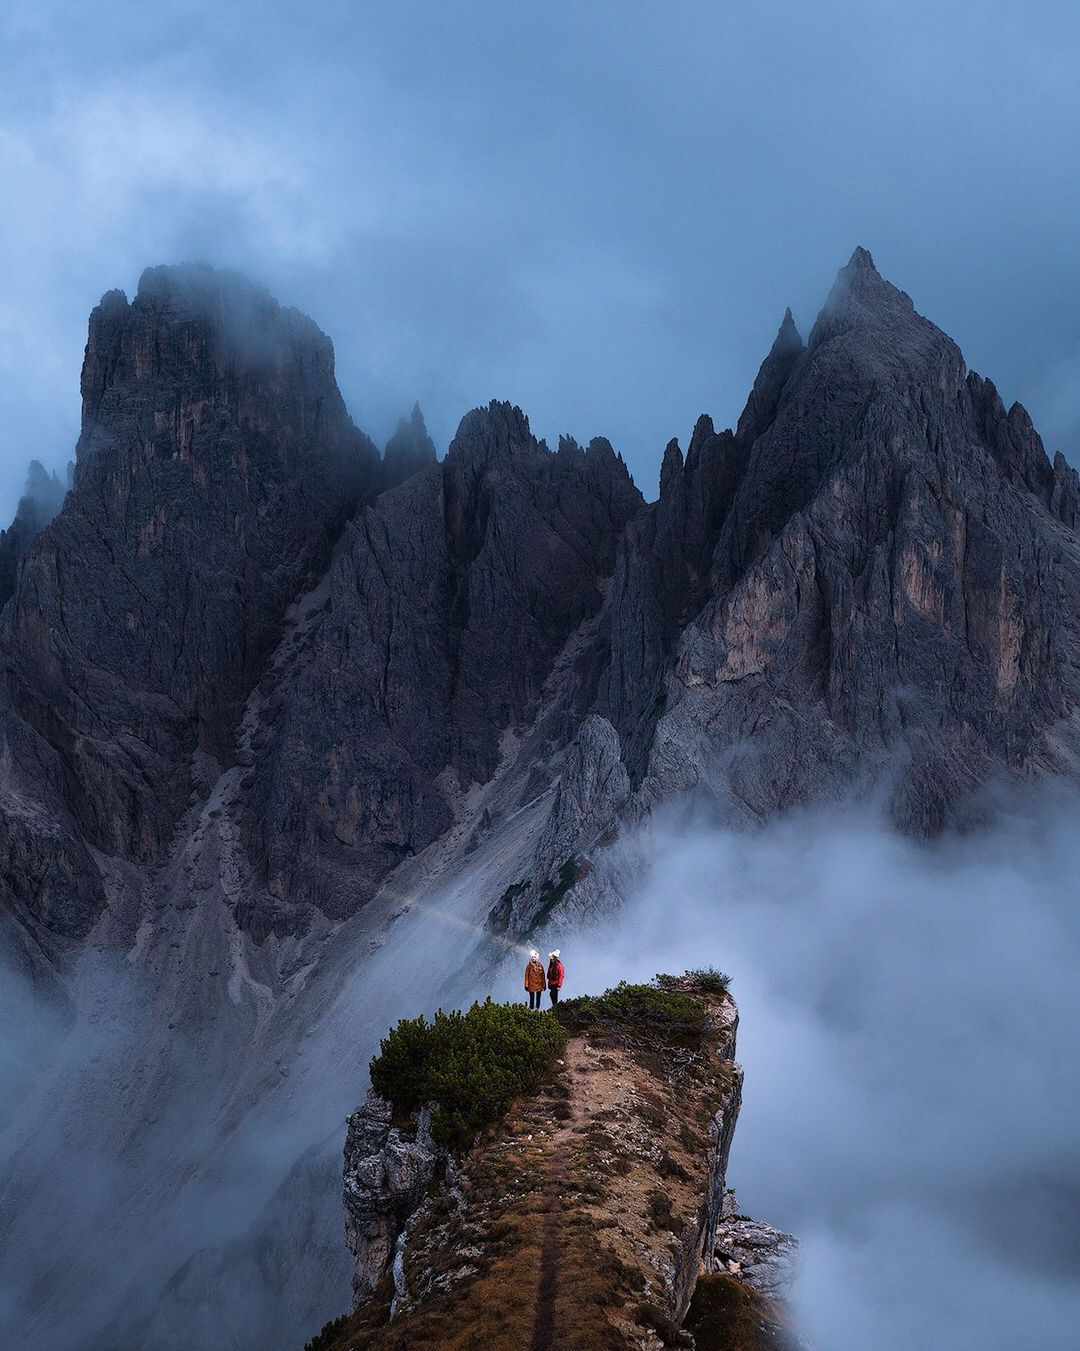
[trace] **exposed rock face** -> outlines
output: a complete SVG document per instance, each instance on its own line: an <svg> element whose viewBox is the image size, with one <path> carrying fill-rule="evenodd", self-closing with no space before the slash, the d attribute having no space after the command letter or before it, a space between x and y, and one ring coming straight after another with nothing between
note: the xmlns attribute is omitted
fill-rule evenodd
<svg viewBox="0 0 1080 1351"><path fill-rule="evenodd" d="M857 252L840 277L804 349L788 312L733 433L700 418L685 458L674 441L665 453L659 501L647 509L609 444L562 441L555 455L534 439L522 411L497 402L467 415L440 465L417 407L388 445L384 463L348 419L334 381L331 345L315 326L240 279L204 268L150 269L134 302L110 292L92 317L83 378L84 427L70 502L27 552L0 638L6 681L4 724L9 805L0 830L17 867L19 905L61 934L82 935L105 903L88 848L138 865L159 864L191 796L239 758L252 766L236 802L246 860L236 915L258 937L305 933L317 911L335 921L365 905L392 871L439 840L463 817L470 791L514 770L498 807L485 806L477 839L504 813L559 785L530 878L537 895L568 859L616 824L689 787L706 791L725 815L746 820L887 775L896 819L911 831L939 830L992 775L1060 768L1074 744L1080 586L1076 475L1060 459L1052 466L1022 408L1004 409L991 383L966 372L960 352ZM287 607L314 586L301 623Z"/></svg>
<svg viewBox="0 0 1080 1351"><path fill-rule="evenodd" d="M27 770L27 794L40 799L75 853L84 844L141 864L158 860L192 788L189 761L196 750L228 764L242 707L282 629L285 608L326 566L335 539L377 471L378 455L349 420L334 381L331 343L307 318L278 306L265 292L236 276L195 267L148 269L133 303L111 291L92 314L82 378L83 420L74 484L66 509L27 554L0 639L6 678L5 736L16 761ZM16 853L32 868L34 827L27 819L14 833ZM58 910L46 897L51 882L39 871L38 915ZM73 930L85 930L85 908L72 895L69 908L81 914Z"/></svg>
<svg viewBox="0 0 1080 1351"><path fill-rule="evenodd" d="M715 540L708 598L679 636L641 793L649 803L691 784L707 786L728 814L756 819L794 802L840 793L861 775L891 774L893 814L909 830L932 833L965 809L972 793L996 773L1026 774L1062 766L1061 746L1074 744L1080 569L1073 525L1076 475L1061 462L1053 469L1021 408L1006 414L988 383L966 373L959 349L877 273L866 251L859 250L840 276L804 350L791 361L793 338L768 359L740 427L757 431Z"/></svg>
<svg viewBox="0 0 1080 1351"><path fill-rule="evenodd" d="M60 510L67 488L55 474L49 475L37 459L30 462L25 488L12 523L6 531L0 531L0 609L14 592L18 564L36 536Z"/></svg>
<svg viewBox="0 0 1080 1351"><path fill-rule="evenodd" d="M439 1155L430 1131L430 1112L419 1112L410 1134L392 1125L391 1105L372 1091L363 1106L349 1117L346 1137L343 1192L346 1218L346 1243L355 1263L353 1291L356 1304L367 1298L391 1268L399 1238L427 1195Z"/></svg>
<svg viewBox="0 0 1080 1351"><path fill-rule="evenodd" d="M713 1250L713 1268L728 1272L769 1298L782 1299L788 1294L794 1281L798 1261L799 1243L795 1237L739 1213L738 1203L733 1191L728 1191L724 1197L723 1216L717 1228Z"/></svg>
<svg viewBox="0 0 1080 1351"><path fill-rule="evenodd" d="M307 638L305 659L284 675L269 696L264 716L274 732L257 758L247 827L253 853L263 861L274 900L310 901L335 918L357 909L393 867L426 847L451 826L461 792L494 776L504 735L520 731L536 714L555 660L573 632L599 613L619 531L642 505L623 463L605 442L593 442L586 452L565 441L556 456L536 442L520 409L496 403L465 418L443 464L432 464L361 511L349 526L328 581L326 609ZM557 692L558 732L565 740L591 700L595 671L585 658Z"/></svg>

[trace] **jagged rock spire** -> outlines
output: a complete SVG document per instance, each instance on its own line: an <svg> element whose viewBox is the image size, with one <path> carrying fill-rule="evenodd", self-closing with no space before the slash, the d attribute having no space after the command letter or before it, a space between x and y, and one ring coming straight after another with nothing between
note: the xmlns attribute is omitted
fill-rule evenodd
<svg viewBox="0 0 1080 1351"><path fill-rule="evenodd" d="M408 419L401 418L394 434L387 443L384 452L382 468L382 490L388 490L436 462L436 449L427 431L420 405L416 402Z"/></svg>
<svg viewBox="0 0 1080 1351"><path fill-rule="evenodd" d="M769 424L775 415L784 387L803 348L802 340L794 321L791 311L788 307L769 353L761 365L752 390L737 426L737 434L740 440L749 445Z"/></svg>
<svg viewBox="0 0 1080 1351"><path fill-rule="evenodd" d="M662 498L669 496L682 476L684 461L682 452L677 438L672 438L665 448L663 456L660 474L660 493Z"/></svg>
<svg viewBox="0 0 1080 1351"><path fill-rule="evenodd" d="M29 465L23 494L20 499L14 519L8 529L0 532L0 608L14 592L18 564L39 532L60 510L67 488L56 474L50 474L36 458Z"/></svg>
<svg viewBox="0 0 1080 1351"><path fill-rule="evenodd" d="M458 464L478 466L535 452L539 444L532 433L527 416L520 407L507 401L492 400L485 406L472 409L461 420L447 453L447 464L453 466Z"/></svg>

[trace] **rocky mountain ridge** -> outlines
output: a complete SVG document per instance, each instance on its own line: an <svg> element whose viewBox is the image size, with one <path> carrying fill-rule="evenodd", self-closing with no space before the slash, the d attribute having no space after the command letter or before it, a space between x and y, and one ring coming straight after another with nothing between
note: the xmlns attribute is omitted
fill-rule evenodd
<svg viewBox="0 0 1080 1351"><path fill-rule="evenodd" d="M250 761L238 809L245 896L235 912L256 937L304 933L315 910L333 922L363 906L391 873L451 829L463 798L514 771L497 809L503 813L559 783L567 757L574 765L560 802L613 761L594 818L633 818L690 789L729 819L750 821L868 780L887 782L893 815L904 829L931 833L966 814L988 780L1064 768L1075 743L1078 482L1062 457L1050 463L1023 409L1005 410L992 384L966 372L959 350L856 250L804 346L788 312L733 433L700 418L684 458L675 441L665 451L658 501L647 507L608 442L538 444L520 410L496 402L467 416L440 464L416 408L380 456L350 421L334 382L331 344L311 323L239 278L200 267L148 270L133 303L111 291L92 316L83 375L84 417L72 492L62 514L25 548L0 630L5 679L2 718L12 786L1 820L26 926L79 940L110 905L101 856L153 871L167 862L184 810L242 755ZM286 610L313 586L323 599L283 667L271 660L287 629ZM590 841L581 830L559 858L541 859L517 909L527 922L555 868ZM244 710L256 696L259 726L243 737Z"/></svg>
<svg viewBox="0 0 1080 1351"><path fill-rule="evenodd" d="M734 1217L734 1199L724 1182L741 1099L742 1071L734 1060L738 1013L730 996L711 993L686 976L671 987L706 1005L704 1035L676 1037L642 1017L626 1023L605 1021L571 1036L551 1085L517 1103L506 1118L463 1150L441 1149L431 1135L431 1109L421 1110L405 1128L393 1123L391 1105L374 1093L349 1119L344 1168L345 1231L354 1260L354 1314L317 1344L322 1349L409 1346L532 1346L657 1348L671 1344L686 1319L700 1275L750 1283L743 1297L755 1308L758 1326L749 1335L717 1342L733 1348L796 1346L776 1297L785 1294L779 1255L794 1242L778 1234L757 1276L727 1255L736 1222L763 1247L771 1230Z"/></svg>
<svg viewBox="0 0 1080 1351"><path fill-rule="evenodd" d="M617 904L632 874L636 830L659 806L684 800L733 825L751 825L793 806L875 791L901 828L924 835L981 818L994 784L1074 771L1080 670L1080 486L1062 457L1049 460L1025 412L967 369L957 348L856 250L804 343L788 313L733 431L700 417L686 449L668 444L656 502L646 503L607 441L538 443L522 410L498 401L467 414L441 462L415 409L381 456L350 419L335 383L332 345L314 324L243 279L202 266L148 269L133 300L110 291L92 315L83 373L83 422L72 486L57 514L5 534L11 592L0 608L0 921L4 960L63 1010L74 1044L124 1017L84 968L116 956L139 990L140 1038L122 1057L40 1069L14 1122L20 1179L3 1192L17 1251L101 1323L141 1301L161 1314L143 1339L166 1346L169 1306L222 1257L199 1227L195 1177L232 1176L245 1131L263 1114L304 1127L248 1192L249 1210L288 1228L296 1210L273 1199L307 1148L323 1147L350 1086L331 1086L337 1037L351 1044L391 1020L434 936L465 935L460 967L427 992L459 1003L490 987L514 938ZM73 1243L40 1141L39 1122L64 1122L81 1149L123 1158L131 1178L113 1205L114 1246ZM325 1289L299 1310L254 1254L228 1258L265 1302L266 1330L309 1331L344 1272L327 1268ZM71 1313L55 1296L23 1311L39 1341ZM198 1139L163 1137L163 1123L192 1110L212 1126ZM234 1314L223 1285L208 1312L208 1346ZM334 1203L332 1168L311 1162L303 1176L324 1176L320 1216ZM193 1234L153 1253L145 1237Z"/></svg>

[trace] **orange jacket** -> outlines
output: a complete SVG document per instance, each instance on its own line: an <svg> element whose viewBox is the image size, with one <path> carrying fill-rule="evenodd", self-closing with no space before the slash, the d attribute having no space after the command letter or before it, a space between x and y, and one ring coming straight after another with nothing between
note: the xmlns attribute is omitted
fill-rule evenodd
<svg viewBox="0 0 1080 1351"><path fill-rule="evenodd" d="M542 964L538 959L530 958L524 972L524 989L530 993L542 992L546 988L544 969Z"/></svg>

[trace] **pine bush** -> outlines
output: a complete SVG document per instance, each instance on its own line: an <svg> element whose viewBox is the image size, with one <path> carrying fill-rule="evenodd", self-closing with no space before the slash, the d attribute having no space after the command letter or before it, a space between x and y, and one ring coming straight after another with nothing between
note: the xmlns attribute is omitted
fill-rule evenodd
<svg viewBox="0 0 1080 1351"><path fill-rule="evenodd" d="M496 1004L489 999L482 1004L476 1003L467 1011L438 1012L430 1024L424 1017L403 1020L383 1039L379 1055L372 1059L370 1070L372 1087L391 1102L396 1115L405 1116L426 1103L435 1103L431 1127L436 1139L444 1146L464 1142L479 1129L504 1117L517 1095L531 1091L551 1076L556 1058L565 1045L567 1033L550 1014L538 1014L519 1005Z"/></svg>

